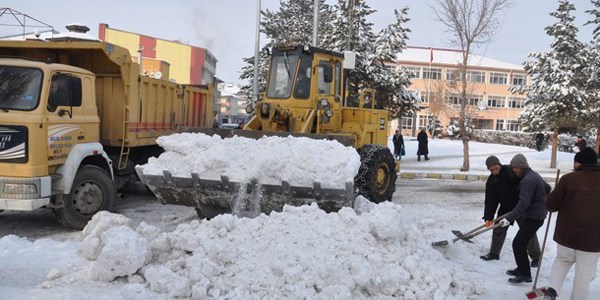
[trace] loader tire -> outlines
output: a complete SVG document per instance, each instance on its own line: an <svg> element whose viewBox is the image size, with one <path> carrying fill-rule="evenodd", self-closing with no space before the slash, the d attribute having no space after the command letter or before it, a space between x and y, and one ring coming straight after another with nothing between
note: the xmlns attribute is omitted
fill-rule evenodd
<svg viewBox="0 0 600 300"><path fill-rule="evenodd" d="M395 161L392 154L388 148L378 145L365 145L358 149L361 161L361 165L357 175L354 180L355 190L355 196L361 195L375 203L379 203L385 201L390 201L395 190L395 183L397 178L397 174L395 170Z"/></svg>
<svg viewBox="0 0 600 300"><path fill-rule="evenodd" d="M79 169L74 179L71 191L68 195L64 195L64 206L55 210L55 211L60 220L63 225L79 230L83 229L95 213L102 210L113 211L117 203L116 187L110 176L106 171L99 167L91 165L86 165Z"/></svg>

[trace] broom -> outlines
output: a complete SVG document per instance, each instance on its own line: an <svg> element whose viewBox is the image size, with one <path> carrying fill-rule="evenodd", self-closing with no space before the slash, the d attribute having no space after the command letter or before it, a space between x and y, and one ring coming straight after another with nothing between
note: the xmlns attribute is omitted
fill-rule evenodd
<svg viewBox="0 0 600 300"><path fill-rule="evenodd" d="M537 288L536 287L539 276L540 271L545 247L549 230L552 214L550 211L548 218L542 246L540 255L539 264L536 271L536 274L532 289L532 290L526 293L527 299L535 299L545 295L547 287ZM560 172L559 168L556 175L555 186L558 184Z"/></svg>

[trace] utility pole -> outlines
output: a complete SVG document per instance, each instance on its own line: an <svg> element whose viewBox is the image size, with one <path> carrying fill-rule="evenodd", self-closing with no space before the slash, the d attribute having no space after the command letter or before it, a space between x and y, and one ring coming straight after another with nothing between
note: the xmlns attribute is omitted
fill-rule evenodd
<svg viewBox="0 0 600 300"><path fill-rule="evenodd" d="M257 0L257 5L256 24L255 45L254 62L253 85L253 89L254 103L258 102L259 98L258 97L258 75L259 55L260 33L260 22L261 4L261 0Z"/></svg>
<svg viewBox="0 0 600 300"><path fill-rule="evenodd" d="M318 33L319 13L319 4L320 0L314 0L314 8L313 27L313 47L317 47L318 45Z"/></svg>

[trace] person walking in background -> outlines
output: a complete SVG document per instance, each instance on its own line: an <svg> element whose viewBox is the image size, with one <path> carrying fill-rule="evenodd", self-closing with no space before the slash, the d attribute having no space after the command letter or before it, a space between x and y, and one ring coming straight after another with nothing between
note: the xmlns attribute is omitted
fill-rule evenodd
<svg viewBox="0 0 600 300"><path fill-rule="evenodd" d="M420 132L417 134L418 148L417 154L418 160L419 162L421 159L421 155L424 155L424 158L426 161L429 160L428 153L429 155L428 146L428 137L425 128L421 128Z"/></svg>
<svg viewBox="0 0 600 300"><path fill-rule="evenodd" d="M486 182L485 195L484 219L486 227L493 226L492 221L495 217L496 211L498 216L503 215L509 212L516 206L518 198L518 189L519 179L512 170L509 165L502 165L497 157L492 155L487 158L485 162L488 169L491 173ZM506 238L508 227L498 227L493 230L491 244L489 253L479 257L485 261L494 260L499 260L499 256ZM541 251L537 237L535 235L527 245L527 250L532 260L531 267L537 267ZM519 217L516 222L520 224L521 219Z"/></svg>
<svg viewBox="0 0 600 300"><path fill-rule="evenodd" d="M600 169L597 165L597 155L592 148L586 147L574 156L574 172L564 175L548 198L546 205L549 212L558 212L554 236L554 240L557 244L557 254L551 270L549 286L544 299L553 300L557 297L557 293L561 288L568 272L572 265L575 264L575 274L571 296L571 300L582 300L587 299L591 280L595 277L597 266L600 256L600 202Z"/></svg>
<svg viewBox="0 0 600 300"><path fill-rule="evenodd" d="M543 133L539 132L535 135L536 147L536 148L538 152L542 150L542 148L544 141L545 137Z"/></svg>
<svg viewBox="0 0 600 300"><path fill-rule="evenodd" d="M587 143L585 139L580 135L579 135L576 140L576 144L575 145L576 149L574 151L577 153L587 147Z"/></svg>
<svg viewBox="0 0 600 300"><path fill-rule="evenodd" d="M395 133L392 138L394 147L394 157L398 158L400 161L403 154L402 153L404 148L404 144L403 137L399 130L396 130Z"/></svg>
<svg viewBox="0 0 600 300"><path fill-rule="evenodd" d="M512 247L517 268L513 270L508 270L506 273L512 277L507 280L512 283L532 282L531 270L527 252L527 246L532 238L536 235L537 230L542 226L546 217L546 200L547 196L550 192L551 188L542 178L539 174L530 168L524 154L516 154L512 159L510 163L512 170L520 179L518 187L518 200L516 205L500 223L504 227L508 226L519 217L523 218L519 225L519 229L513 240Z"/></svg>

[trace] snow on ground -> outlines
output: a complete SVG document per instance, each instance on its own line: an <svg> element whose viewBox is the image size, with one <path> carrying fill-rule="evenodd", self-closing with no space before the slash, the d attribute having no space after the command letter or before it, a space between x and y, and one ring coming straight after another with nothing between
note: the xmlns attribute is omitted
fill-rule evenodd
<svg viewBox="0 0 600 300"><path fill-rule="evenodd" d="M60 234L32 240L14 235L0 237L0 299L167 299L178 297L200 299L393 299L525 299L524 293L531 289L531 284L510 285L504 272L515 267L510 244L517 228L511 228L499 261L485 262L478 258L489 249L489 235L484 234L474 239L474 244L452 241L451 229L466 231L480 225L483 208L483 182L447 180L413 180L399 181L393 203L373 204L358 198L355 211L347 208L329 215L314 206L288 207L282 212L252 219L223 215L208 221L193 218L193 209L184 210L177 216L177 211L167 206L140 203L136 209L119 209L122 214L98 213L82 232ZM459 141L439 140L430 141L431 161L415 162L416 142L407 139L408 156L402 160L402 166L416 171L452 173L462 164L462 146ZM536 152L523 148L475 143L469 143L473 154L472 168L478 168L489 154L499 154L501 161L507 163L512 155L522 151L534 166L549 172L549 151ZM556 245L551 239L555 222L551 222L548 245L542 266L539 286L547 283L552 258L555 254ZM433 249L431 241L450 240L448 248ZM571 272L560 295L569 295L572 282ZM592 282L591 295L600 295L600 280ZM572 163L572 154L568 157L559 152L559 163ZM537 236L542 240L544 225Z"/></svg>
<svg viewBox="0 0 600 300"><path fill-rule="evenodd" d="M288 181L291 185L312 187L315 181L320 182L325 187L335 187L344 186L344 182L352 182L360 166L360 158L356 150L351 147L346 147L335 141L316 140L303 137L264 137L258 140L241 137L223 139L216 135L210 136L200 133L183 133L157 138L157 143L167 151L158 158L152 158L144 167L144 174L162 175L162 170L168 170L176 176L190 177L191 172L199 173L203 179L219 179L221 175L229 176L231 181L240 182L247 182L252 178L260 179L261 183L281 184L282 179Z"/></svg>

